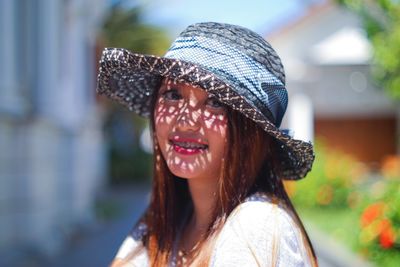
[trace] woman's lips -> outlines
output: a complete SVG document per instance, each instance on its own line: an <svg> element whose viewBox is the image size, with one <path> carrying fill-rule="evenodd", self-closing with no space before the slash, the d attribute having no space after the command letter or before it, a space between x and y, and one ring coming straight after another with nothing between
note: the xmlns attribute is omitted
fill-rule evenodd
<svg viewBox="0 0 400 267"><path fill-rule="evenodd" d="M175 152L185 155L193 155L201 153L203 153L208 147L207 143L201 140L201 138L189 138L177 136L174 136L169 140Z"/></svg>
<svg viewBox="0 0 400 267"><path fill-rule="evenodd" d="M185 148L177 145L173 145L173 149L177 152L184 155L192 155L201 153L205 150L204 149L192 148Z"/></svg>

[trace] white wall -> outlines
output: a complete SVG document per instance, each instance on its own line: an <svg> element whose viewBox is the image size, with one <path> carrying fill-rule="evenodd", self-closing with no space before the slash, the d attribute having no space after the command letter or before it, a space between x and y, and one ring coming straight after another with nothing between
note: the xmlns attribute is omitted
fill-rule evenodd
<svg viewBox="0 0 400 267"><path fill-rule="evenodd" d="M343 117L350 116L369 117L386 116L396 114L395 104L387 97L383 91L376 88L373 83L369 71L369 61L371 57L367 38L363 36L361 22L357 16L330 1L313 8L304 17L292 22L286 27L266 37L279 54L285 67L289 97L288 111L284 121L286 127L290 128L296 132L308 133L302 139L313 138L309 130L313 128L307 122L303 128L298 121L305 121L310 122L310 113L304 109L312 111L314 117ZM298 108L303 104L295 103L299 101L298 96L302 99L308 98L309 108ZM345 49L363 49L362 52L353 53ZM322 54L322 52L330 53L329 57Z"/></svg>
<svg viewBox="0 0 400 267"><path fill-rule="evenodd" d="M97 192L103 187L105 180L105 154L100 117L95 104L95 38L98 24L105 6L105 0L74 0L68 1L54 0L24 1L2 0L0 4L0 35L7 38L0 38L0 55L2 59L0 75L0 266L8 266L24 252L35 251L40 254L53 255L63 246L68 233L72 232L76 225L90 222L93 218L93 204Z"/></svg>

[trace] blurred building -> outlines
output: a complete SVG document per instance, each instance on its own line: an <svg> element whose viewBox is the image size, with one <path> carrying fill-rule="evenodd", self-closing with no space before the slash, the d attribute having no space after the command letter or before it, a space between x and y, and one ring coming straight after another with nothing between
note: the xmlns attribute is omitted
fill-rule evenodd
<svg viewBox="0 0 400 267"><path fill-rule="evenodd" d="M400 108L395 105L394 101L386 96L384 90L375 86L369 71L372 54L372 48L362 28L361 22L357 16L330 1L312 6L305 15L285 26L267 37L280 55L286 68L288 89L290 94L288 115L285 121L286 126L293 129L296 138L311 140L315 137L324 140L329 146L343 151L352 155L358 159L374 166L379 165L385 156L398 153L400 128Z"/></svg>
<svg viewBox="0 0 400 267"><path fill-rule="evenodd" d="M99 112L96 108L95 97L95 42L99 19L105 7L104 0L41 0L37 1L23 0L1 0L0 5L0 201L0 265L9 267L7 259L22 257L20 253L29 252L53 256L65 243L66 239L76 226L90 222L93 218L93 207L95 195L104 182L105 157Z"/></svg>

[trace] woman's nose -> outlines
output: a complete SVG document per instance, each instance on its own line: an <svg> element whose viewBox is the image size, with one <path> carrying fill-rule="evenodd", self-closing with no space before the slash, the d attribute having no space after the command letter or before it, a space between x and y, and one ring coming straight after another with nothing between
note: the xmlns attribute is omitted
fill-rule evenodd
<svg viewBox="0 0 400 267"><path fill-rule="evenodd" d="M200 116L201 110L187 103L184 104L184 105L179 111L176 123L178 128L181 130L198 130L200 126Z"/></svg>

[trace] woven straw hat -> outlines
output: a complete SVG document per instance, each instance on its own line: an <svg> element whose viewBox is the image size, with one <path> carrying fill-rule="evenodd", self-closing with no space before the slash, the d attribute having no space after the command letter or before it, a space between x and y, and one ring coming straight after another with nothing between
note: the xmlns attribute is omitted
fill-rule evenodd
<svg viewBox="0 0 400 267"><path fill-rule="evenodd" d="M313 148L311 144L303 141L294 139L279 128L288 103L288 98L285 86L285 76L283 66L280 59L269 43L257 34L243 27L227 24L209 22L190 25L176 39L164 57L137 54L121 48L105 48L100 61L97 92L103 94L127 107L131 110L143 116L149 116L152 107L151 102L160 85L162 78L166 77L177 82L184 82L203 89L231 108L240 112L245 116L255 122L279 142L279 151L278 155L280 164L277 175L283 179L296 180L304 177L311 168L314 158Z"/></svg>

